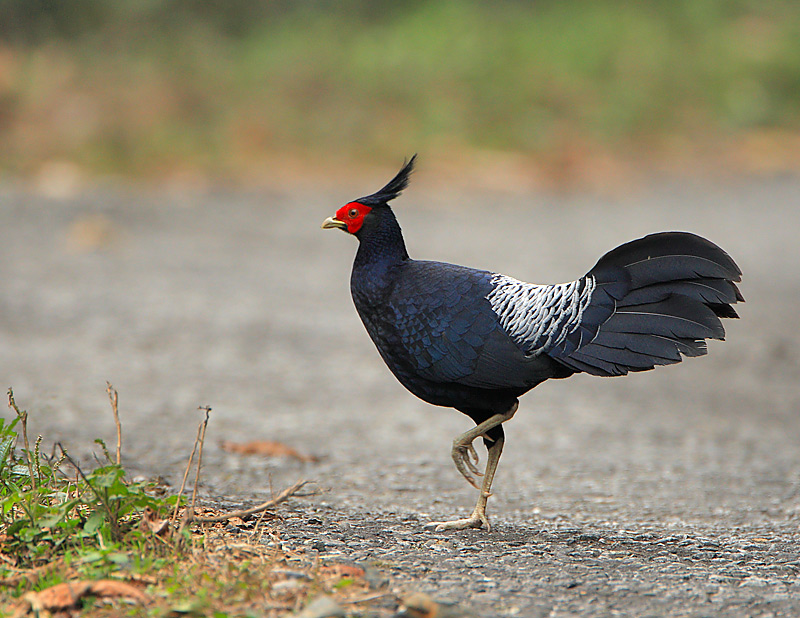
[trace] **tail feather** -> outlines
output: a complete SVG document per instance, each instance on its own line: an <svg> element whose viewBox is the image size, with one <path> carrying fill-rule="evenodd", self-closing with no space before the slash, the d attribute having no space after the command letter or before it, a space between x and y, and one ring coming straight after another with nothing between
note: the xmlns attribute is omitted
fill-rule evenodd
<svg viewBox="0 0 800 618"><path fill-rule="evenodd" d="M624 340L611 334L603 332L599 334L592 343L606 347L627 349L637 354L663 360L665 364L677 362L681 360L680 352L671 339L651 334L632 334Z"/></svg>
<svg viewBox="0 0 800 618"><path fill-rule="evenodd" d="M625 375L629 369L598 357L583 353L583 350L572 353L568 358L558 360L568 367L579 372L584 372L592 375L607 376L612 376Z"/></svg>
<svg viewBox="0 0 800 618"><path fill-rule="evenodd" d="M697 340L677 337L671 338L653 334L629 334L624 338L618 337L614 334L600 333L596 339L590 345L598 344L607 347L622 347L631 351L663 362L655 362L655 364L673 364L681 361L683 356L692 357L706 355L707 347L705 340Z"/></svg>
<svg viewBox="0 0 800 618"><path fill-rule="evenodd" d="M683 279L712 278L732 279L732 277L740 277L723 265L709 260L707 258L684 255L666 255L649 258L643 261L633 263L625 267L631 278L632 287L637 288L656 283L668 281L675 281Z"/></svg>
<svg viewBox="0 0 800 618"><path fill-rule="evenodd" d="M582 351L578 353L587 361L600 359L626 369L629 371L652 369L654 365L669 364L668 359L663 359L662 357L636 353L626 348L620 348L613 346L606 346L593 342L590 348Z"/></svg>
<svg viewBox="0 0 800 618"><path fill-rule="evenodd" d="M579 327L560 348L548 352L552 357L572 369L598 375L621 375L628 372L651 369L655 366L680 362L683 356L699 356L707 353L706 339L724 339L725 331L720 318L738 318L732 304L745 301L736 284L741 278L741 271L727 253L709 241L693 234L670 232L651 235L622 245L603 256L588 274L612 293L592 298Z"/></svg>
<svg viewBox="0 0 800 618"><path fill-rule="evenodd" d="M718 317L725 318L738 319L739 316L735 309L730 305L725 303L707 303L707 305Z"/></svg>
<svg viewBox="0 0 800 618"><path fill-rule="evenodd" d="M708 338L723 339L725 332L720 320L712 310L704 304L673 294L665 300L654 303L639 305L620 307L601 328L602 332L653 334L670 337L697 339L704 339Z"/></svg>
<svg viewBox="0 0 800 618"><path fill-rule="evenodd" d="M701 278L696 280L683 280L658 283L632 290L619 302L618 306L624 306L656 302L664 300L674 293L685 296L709 305L716 304L728 304L743 300L734 283L724 279Z"/></svg>
<svg viewBox="0 0 800 618"><path fill-rule="evenodd" d="M604 255L592 270L611 267L621 267L629 271L632 277L643 276L643 281L647 280L648 274L662 271L665 280L697 277L670 276L670 265L681 264L689 268L696 268L699 276L717 277L737 281L741 280L741 270L726 252L710 241L694 234L683 232L663 232L654 234L623 244ZM706 271L721 273L717 275L699 274ZM639 287L647 284L636 281L633 287Z"/></svg>

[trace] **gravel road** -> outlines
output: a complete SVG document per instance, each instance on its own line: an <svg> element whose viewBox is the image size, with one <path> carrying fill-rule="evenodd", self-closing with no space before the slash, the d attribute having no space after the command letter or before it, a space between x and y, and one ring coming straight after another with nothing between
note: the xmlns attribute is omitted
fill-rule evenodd
<svg viewBox="0 0 800 618"><path fill-rule="evenodd" d="M424 532L425 521L469 514L476 496L454 469L449 456L451 438L471 425L459 412L428 406L404 391L384 367L353 310L347 283L356 242L341 233L319 230L320 222L343 202L381 186L383 176L324 190L300 186L254 191L189 191L106 186L55 199L8 183L0 188L0 379L31 414L31 430L84 456L98 435L113 443L113 424L105 391L106 379L119 390L126 464L135 471L176 479L194 440L201 404L213 407L205 460L205 493L232 501L256 501L302 477L315 478L326 493L287 505L283 524L286 543L338 560L373 561L397 591L420 590L470 606L482 616L800 616L800 181L792 179L719 183L655 181L630 193L606 197L442 189L427 182L423 170L396 207L412 255L488 268L534 282L561 282L583 274L603 252L627 240L658 230L686 229L706 236L727 249L744 270L742 320L728 323L728 342L711 342L708 357L617 380L580 376L544 384L525 396L507 431L508 440L489 505L493 531ZM320 458L317 463L240 456L222 451L218 441L277 440Z"/></svg>

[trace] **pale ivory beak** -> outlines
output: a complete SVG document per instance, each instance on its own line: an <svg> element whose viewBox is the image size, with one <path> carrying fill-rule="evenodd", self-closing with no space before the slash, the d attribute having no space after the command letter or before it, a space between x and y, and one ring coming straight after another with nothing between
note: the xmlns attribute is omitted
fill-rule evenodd
<svg viewBox="0 0 800 618"><path fill-rule="evenodd" d="M323 222L321 226L322 229L333 229L335 228L345 230L347 229L347 225L343 222L333 217L327 217Z"/></svg>

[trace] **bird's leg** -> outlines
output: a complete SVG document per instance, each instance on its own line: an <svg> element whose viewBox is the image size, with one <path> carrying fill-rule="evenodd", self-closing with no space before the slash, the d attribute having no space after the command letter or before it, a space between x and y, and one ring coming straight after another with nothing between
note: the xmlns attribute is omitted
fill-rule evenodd
<svg viewBox="0 0 800 618"><path fill-rule="evenodd" d="M452 446L451 455L457 469L467 481L477 489L481 489L472 475L483 476L476 466L479 460L477 453L472 443L477 438L485 435L488 431L512 418L519 407L516 401L506 413L496 414L457 437L454 441Z"/></svg>
<svg viewBox="0 0 800 618"><path fill-rule="evenodd" d="M425 527L432 527L437 531L472 528L480 528L485 524L488 530L490 526L485 510L488 498L491 494L491 488L504 443L504 438L497 439L489 448L486 467L483 475L478 471L476 465L478 458L472 442L493 428L511 419L517 410L519 402L515 402L506 413L494 415L474 428L462 434L453 442L452 455L456 467L469 483L481 491L475 509L469 518L451 521L429 523ZM479 476L483 476L482 487L478 487L470 472Z"/></svg>
<svg viewBox="0 0 800 618"><path fill-rule="evenodd" d="M488 450L487 463L477 503L473 512L468 518L449 521L428 523L425 527L432 527L435 531L460 530L471 528L481 528L484 524L488 530L492 530L486 514L487 499L491 496L491 487L504 444L504 438L499 438Z"/></svg>

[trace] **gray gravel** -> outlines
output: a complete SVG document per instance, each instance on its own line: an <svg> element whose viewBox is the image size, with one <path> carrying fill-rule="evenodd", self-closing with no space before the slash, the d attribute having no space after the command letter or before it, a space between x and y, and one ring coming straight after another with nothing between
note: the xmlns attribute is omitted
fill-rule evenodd
<svg viewBox="0 0 800 618"><path fill-rule="evenodd" d="M484 616L800 616L800 274L800 181L789 179L712 184L659 182L613 197L444 190L428 183L422 171L397 208L412 255L484 267L534 282L566 281L584 273L602 253L620 243L657 230L686 229L705 235L728 250L744 270L742 320L728 324L728 342L712 342L709 357L619 380L577 376L544 384L522 399L520 411L507 428L508 440L489 506L493 532L423 532L425 521L469 514L476 498L449 461L450 440L470 423L455 411L430 407L406 393L386 370L359 323L349 298L348 281L355 242L340 232L320 231L319 223L345 201L379 187L383 177L338 188L290 187L258 192L162 190L105 186L56 200L10 185L0 187L0 377L32 415L32 430L85 456L96 436L114 441L104 381L110 380L120 393L126 464L135 471L176 479L194 439L201 404L214 407L205 457L205 494L252 503L302 477L317 479L325 494L289 503L280 522L285 543L335 560L374 563L396 591L420 590L470 606ZM217 441L278 440L321 459L318 463L244 457L223 452Z"/></svg>

